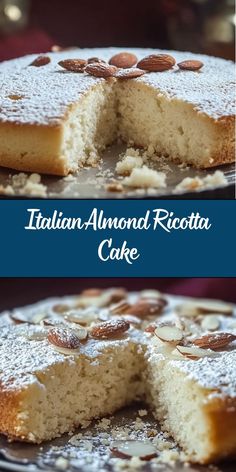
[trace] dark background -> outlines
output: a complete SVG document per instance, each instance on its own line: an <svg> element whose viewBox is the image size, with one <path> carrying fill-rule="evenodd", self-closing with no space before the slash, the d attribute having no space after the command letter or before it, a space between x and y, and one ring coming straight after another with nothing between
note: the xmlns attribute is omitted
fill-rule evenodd
<svg viewBox="0 0 236 472"><path fill-rule="evenodd" d="M236 303L236 278L153 278L108 278L110 279L102 278L97 279L85 278L62 278L58 279L52 278L32 278L30 279L6 278L0 280L0 311L35 302L47 297L56 296L62 296L68 294L77 294L85 288L97 287L106 288L115 286L119 287L123 286L130 290L140 290L153 288L174 294L201 297L217 298Z"/></svg>
<svg viewBox="0 0 236 472"><path fill-rule="evenodd" d="M96 1L86 0L0 0L0 60L9 58L33 52L44 52L50 49L54 43L66 47L74 45L82 47L107 46L119 46L123 47L132 46L169 48L201 52L234 59L234 31L235 25L234 0L146 0L142 1L134 0L119 1L103 0Z"/></svg>

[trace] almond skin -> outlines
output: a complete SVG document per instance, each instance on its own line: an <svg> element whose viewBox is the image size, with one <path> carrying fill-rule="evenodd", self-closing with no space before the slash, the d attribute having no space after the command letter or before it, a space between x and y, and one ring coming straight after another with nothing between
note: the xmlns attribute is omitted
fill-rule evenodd
<svg viewBox="0 0 236 472"><path fill-rule="evenodd" d="M221 349L227 346L236 339L236 335L229 333L219 332L221 333L213 334L208 334L196 339L192 341L194 345L199 347L203 349L209 349L216 350Z"/></svg>
<svg viewBox="0 0 236 472"><path fill-rule="evenodd" d="M116 77L117 78L123 80L137 78L145 74L146 72L147 71L136 68L132 68L128 69L122 69L117 72Z"/></svg>
<svg viewBox="0 0 236 472"><path fill-rule="evenodd" d="M97 57L92 57L88 59L87 62L88 64L93 63L105 63L105 61Z"/></svg>
<svg viewBox="0 0 236 472"><path fill-rule="evenodd" d="M174 66L176 62L174 58L172 56L165 54L159 54L157 55L153 54L144 58L138 62L137 67L143 70L150 72L160 72L165 71L170 69Z"/></svg>
<svg viewBox="0 0 236 472"><path fill-rule="evenodd" d="M87 61L83 59L68 59L60 61L57 63L63 68L67 70L72 72L83 73L84 71L85 66L87 65Z"/></svg>
<svg viewBox="0 0 236 472"><path fill-rule="evenodd" d="M86 66L85 71L86 72L91 75L96 77L103 78L107 78L115 76L115 75L117 71L117 67L105 63L101 63L95 62L97 63L91 63Z"/></svg>
<svg viewBox="0 0 236 472"><path fill-rule="evenodd" d="M183 70L196 71L200 70L203 66L204 65L201 61L197 60L186 60L179 63L178 64L179 69Z"/></svg>
<svg viewBox="0 0 236 472"><path fill-rule="evenodd" d="M121 319L117 319L115 320L107 321L96 325L91 329L90 334L91 337L99 339L108 339L113 338L119 336L123 334L129 329L130 325L128 321Z"/></svg>
<svg viewBox="0 0 236 472"><path fill-rule="evenodd" d="M128 309L126 313L131 314L133 315L144 319L150 316L152 316L159 315L163 310L163 306L164 308L165 304L163 304L162 299L154 299L150 300L146 299L141 299L133 305Z"/></svg>
<svg viewBox="0 0 236 472"><path fill-rule="evenodd" d="M58 347L60 347L68 349L77 349L80 345L80 341L77 335L73 332L65 328L52 328L48 333L48 334L47 338L50 343Z"/></svg>
<svg viewBox="0 0 236 472"><path fill-rule="evenodd" d="M41 55L37 57L30 65L31 66L39 67L44 66L50 63L51 61L50 57L48 56Z"/></svg>
<svg viewBox="0 0 236 472"><path fill-rule="evenodd" d="M122 52L112 56L113 57L109 60L109 64L113 65L119 68L125 69L133 67L136 63L137 64L138 59L137 59L136 55L133 54L128 52Z"/></svg>

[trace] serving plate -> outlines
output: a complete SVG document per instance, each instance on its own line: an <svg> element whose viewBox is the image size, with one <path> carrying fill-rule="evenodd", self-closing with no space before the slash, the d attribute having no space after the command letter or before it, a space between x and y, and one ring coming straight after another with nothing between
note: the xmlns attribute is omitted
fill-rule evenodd
<svg viewBox="0 0 236 472"><path fill-rule="evenodd" d="M235 165L231 164L205 170L197 170L191 167L185 168L162 158L151 164L153 168L159 171L165 172L167 176L167 184L166 188L149 190L125 188L123 192L112 192L107 190L107 184L118 177L114 170L120 153L124 152L125 148L123 145L114 145L106 149L102 156L102 160L98 167L94 168L90 167L81 169L80 171L73 175L63 178L52 176L42 176L42 182L46 187L45 198L51 198L70 199L74 198L83 199L109 199L140 198L191 198L195 199L204 198L235 198ZM223 187L214 187L209 189L197 190L193 192L187 191L176 192L176 186L186 177L193 177L198 176L202 178L209 174L213 174L217 169L221 170L225 175L228 184ZM12 182L10 178L18 172L7 169L0 168L0 185L6 186ZM28 198L37 197L37 194L30 194L20 188L15 188L15 193L13 197ZM3 197L12 198L12 195L3 195Z"/></svg>
<svg viewBox="0 0 236 472"><path fill-rule="evenodd" d="M2 436L0 438L0 455L1 453L0 465L1 469L20 472L35 472L41 470L52 472L62 470L58 465L58 458L64 458L68 461L66 471L77 472L117 471L117 460L122 462L122 459L118 459L113 456L110 450L113 441L124 431L128 429L132 437L140 441L146 440L148 434L154 430L159 433L160 429L156 421L150 413L141 418L142 424L141 429L135 429L139 410L147 407L141 404L137 404L130 407L124 408L113 417L111 417L111 425L102 425L99 420L95 421L92 425L85 429L81 429L71 435L65 434L60 438L38 445L32 445L18 442L10 443ZM164 463L153 464L145 462L144 466L138 469L140 472L144 471L161 472L167 471L180 472L234 472L236 468L236 463L228 463L215 466L201 466L188 464L179 462L174 464ZM73 436L80 432L83 437L79 441ZM169 442L173 441L168 438Z"/></svg>

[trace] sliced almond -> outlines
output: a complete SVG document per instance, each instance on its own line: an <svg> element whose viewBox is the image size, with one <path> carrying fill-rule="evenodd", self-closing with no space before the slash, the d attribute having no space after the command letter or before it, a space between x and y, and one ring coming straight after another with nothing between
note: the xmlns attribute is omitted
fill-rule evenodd
<svg viewBox="0 0 236 472"><path fill-rule="evenodd" d="M186 60L179 63L178 62L178 67L182 70L196 71L200 70L203 66L204 65L201 61L197 60Z"/></svg>
<svg viewBox="0 0 236 472"><path fill-rule="evenodd" d="M213 357L216 355L214 351L202 349L198 347L192 346L185 346L177 345L176 348L177 351L185 357L192 360L196 360L200 358L207 357Z"/></svg>
<svg viewBox="0 0 236 472"><path fill-rule="evenodd" d="M44 66L50 63L51 61L50 57L45 55L41 55L39 56L35 59L34 60L30 65L31 66L39 67Z"/></svg>
<svg viewBox="0 0 236 472"><path fill-rule="evenodd" d="M55 304L57 305L53 305L52 308L53 311L58 314L63 314L69 310L70 310L70 306L65 304Z"/></svg>
<svg viewBox="0 0 236 472"><path fill-rule="evenodd" d="M136 440L123 440L125 441L119 440L121 441L116 441L112 444L111 451L116 457L122 458L129 459L133 457L137 457L142 460L146 460L147 461L153 458L157 457L157 451L154 445L150 441Z"/></svg>
<svg viewBox="0 0 236 472"><path fill-rule="evenodd" d="M127 69L132 67L136 64L138 60L136 56L136 55L133 54L128 52L122 52L112 56L113 57L109 60L109 64L110 64L117 67L118 68Z"/></svg>
<svg viewBox="0 0 236 472"><path fill-rule="evenodd" d="M87 64L87 61L83 59L65 59L67 60L62 60L57 63L62 67L62 68L67 70L68 71L79 73L83 73L85 68Z"/></svg>
<svg viewBox="0 0 236 472"><path fill-rule="evenodd" d="M193 340L192 343L196 346L200 347L202 349L207 349L218 350L222 349L226 347L232 342L236 340L236 335L230 333L224 332L220 332L218 333L212 334L208 334L204 335L199 338Z"/></svg>
<svg viewBox="0 0 236 472"><path fill-rule="evenodd" d="M210 315L205 315L201 321L201 326L204 330L213 331L219 329L220 325L220 321L218 316Z"/></svg>
<svg viewBox="0 0 236 472"><path fill-rule="evenodd" d="M12 321L16 324L30 323L29 321L23 314L19 313L12 313L9 315Z"/></svg>
<svg viewBox="0 0 236 472"><path fill-rule="evenodd" d="M144 58L138 62L137 67L144 70L151 72L160 72L165 71L170 69L174 66L176 62L174 58L170 55L166 54L153 54Z"/></svg>
<svg viewBox="0 0 236 472"><path fill-rule="evenodd" d="M78 349L80 345L80 340L76 333L66 328L53 328L49 330L47 337L48 341L52 344L61 348L72 349L70 350L77 349Z"/></svg>
<svg viewBox="0 0 236 472"><path fill-rule="evenodd" d="M99 339L108 339L120 336L126 332L130 327L130 325L127 320L121 319L115 319L98 324L92 327L90 334L91 337Z"/></svg>
<svg viewBox="0 0 236 472"><path fill-rule="evenodd" d="M153 289L148 289L140 292L140 298L145 298L152 299L159 298L157 299L164 298L162 293L160 291Z"/></svg>
<svg viewBox="0 0 236 472"><path fill-rule="evenodd" d="M154 334L162 341L172 343L179 343L183 338L183 333L180 329L175 326L167 325L162 325L164 326L160 326L155 329Z"/></svg>
<svg viewBox="0 0 236 472"><path fill-rule="evenodd" d="M43 313L38 313L33 316L32 321L34 324L38 324L48 315L45 312Z"/></svg>
<svg viewBox="0 0 236 472"><path fill-rule="evenodd" d="M120 301L120 302L114 305L110 308L110 313L113 314L119 314L127 313L129 310L131 306L128 302L124 301Z"/></svg>
<svg viewBox="0 0 236 472"><path fill-rule="evenodd" d="M92 311L87 310L83 311L75 310L71 310L67 312L66 312L64 317L66 321L72 322L83 326L86 326L99 319L98 314Z"/></svg>
<svg viewBox="0 0 236 472"><path fill-rule="evenodd" d="M101 63L95 62L96 63L92 63L88 64L85 68L85 71L89 74L96 77L103 78L107 78L115 76L117 71L117 67L105 63Z"/></svg>
<svg viewBox="0 0 236 472"><path fill-rule="evenodd" d="M176 310L179 316L188 317L193 317L204 314L222 314L226 316L232 316L234 309L233 305L227 303L215 301L205 300L200 300L198 301L193 301L187 302L176 307Z"/></svg>

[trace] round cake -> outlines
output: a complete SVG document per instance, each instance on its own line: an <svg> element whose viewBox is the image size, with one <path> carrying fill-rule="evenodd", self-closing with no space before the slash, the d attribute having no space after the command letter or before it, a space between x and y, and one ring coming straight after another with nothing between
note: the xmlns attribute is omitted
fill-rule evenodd
<svg viewBox="0 0 236 472"><path fill-rule="evenodd" d="M228 303L211 300L189 299L165 295L153 290L146 290L136 294L128 293L123 289L89 289L79 295L43 301L31 306L3 313L1 317L0 351L0 432L10 439L37 443L54 438L79 426L87 425L89 420L113 413L132 402L142 399L148 404L165 432L173 436L174 440L182 447L191 462L207 463L234 456L236 452L236 377L235 373L236 351L236 320L234 306Z"/></svg>
<svg viewBox="0 0 236 472"><path fill-rule="evenodd" d="M48 53L41 56L32 55L0 63L0 165L18 170L59 175L67 175L85 164L95 165L99 158L99 152L118 139L146 149L156 155L167 156L173 160L200 168L206 168L232 162L234 158L234 118L235 114L234 101L234 66L232 62L217 58L185 52L167 51L147 49L134 49L125 51L115 48L103 49L74 49Z"/></svg>

